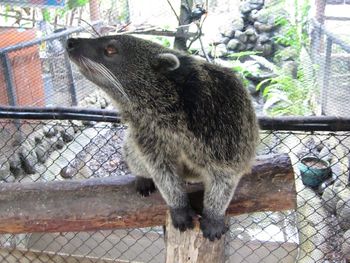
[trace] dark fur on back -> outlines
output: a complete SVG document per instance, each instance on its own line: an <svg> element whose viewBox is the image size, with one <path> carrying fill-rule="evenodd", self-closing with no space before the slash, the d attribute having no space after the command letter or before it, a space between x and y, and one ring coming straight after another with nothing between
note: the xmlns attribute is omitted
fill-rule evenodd
<svg viewBox="0 0 350 263"><path fill-rule="evenodd" d="M206 62L180 52L164 48L157 44L128 35L121 35L94 39L70 39L67 43L67 50L72 60L77 64L84 75L105 90L115 102L124 120L129 126L124 148L125 156L130 169L135 175L143 177L138 180L137 189L143 194L147 194L154 188L152 179L169 206L175 227L184 230L193 226L192 219L193 211L189 204L187 195L183 187L184 180L202 181L205 187L204 206L201 222L201 227L205 236L212 240L220 237L226 230L223 219L225 211L242 174L249 169L254 156L258 138L258 125L249 95L239 80L231 70Z"/></svg>

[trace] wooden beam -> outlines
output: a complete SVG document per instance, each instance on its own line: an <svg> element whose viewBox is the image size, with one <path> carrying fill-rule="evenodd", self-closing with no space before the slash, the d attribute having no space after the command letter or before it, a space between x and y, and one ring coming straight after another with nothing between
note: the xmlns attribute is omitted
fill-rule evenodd
<svg viewBox="0 0 350 263"><path fill-rule="evenodd" d="M147 198L139 196L134 189L134 177L112 177L74 181L70 180L50 182L0 184L0 233L60 232L83 231L88 231L106 229L147 227L151 226L164 225L167 208L165 203L158 193L153 194ZM275 211L295 209L295 200L296 196L294 184L294 174L288 154L274 156L264 157L257 159L251 173L245 175L240 182L235 195L227 211L229 215L234 215L259 211ZM192 206L197 210L201 209L203 191L201 185L190 185L189 194Z"/></svg>

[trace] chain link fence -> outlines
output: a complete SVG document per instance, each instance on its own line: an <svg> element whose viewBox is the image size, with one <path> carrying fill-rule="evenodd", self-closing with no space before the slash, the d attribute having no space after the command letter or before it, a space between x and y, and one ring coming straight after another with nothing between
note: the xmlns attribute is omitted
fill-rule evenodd
<svg viewBox="0 0 350 263"><path fill-rule="evenodd" d="M262 130L258 154L288 153L294 166L297 195L297 207L296 211L262 212L235 216L230 219L230 230L226 237L226 262L326 262L344 262L344 252L348 251L348 244L344 234L350 226L349 214L349 166L350 132L306 132L294 131ZM34 182L45 182L57 180L82 180L95 177L116 176L124 176L129 174L121 153L121 144L125 126L105 122L81 121L50 121L20 120L20 132L17 131L19 125L10 120L1 120L1 149L2 154L0 172L2 183L19 182L23 183ZM165 251L163 231L161 226L155 228L107 230L93 232L12 234L4 234L0 236L2 262L58 262L138 262L164 262ZM311 188L303 185L297 164L306 156L317 156L330 163L332 173L319 187Z"/></svg>

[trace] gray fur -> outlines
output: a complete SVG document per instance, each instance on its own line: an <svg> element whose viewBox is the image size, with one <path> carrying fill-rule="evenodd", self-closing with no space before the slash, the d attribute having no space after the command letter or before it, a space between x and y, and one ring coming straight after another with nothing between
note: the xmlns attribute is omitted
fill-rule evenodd
<svg viewBox="0 0 350 263"><path fill-rule="evenodd" d="M130 169L136 176L151 177L170 209L174 225L181 230L193 227L192 218L193 212L184 189L184 181L202 181L205 187L204 208L201 220L201 226L204 236L212 240L220 237L226 230L223 218L234 191L242 175L250 169L258 139L258 127L255 114L248 93L231 70L207 63L176 51L168 49L151 42L127 35L121 35L94 39L68 39L67 50L72 60L77 64L84 75L105 90L115 101L123 119L128 125L128 133L125 140L125 157ZM104 54L105 47L112 44L118 52L110 56Z"/></svg>

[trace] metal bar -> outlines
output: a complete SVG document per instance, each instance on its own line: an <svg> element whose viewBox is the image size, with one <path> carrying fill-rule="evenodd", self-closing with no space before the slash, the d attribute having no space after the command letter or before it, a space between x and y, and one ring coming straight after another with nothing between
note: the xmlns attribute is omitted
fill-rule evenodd
<svg viewBox="0 0 350 263"><path fill-rule="evenodd" d="M77 27L69 29L56 33L50 34L51 35L45 37L39 38L33 40L20 43L8 47L2 48L0 48L0 54L2 54L12 52L21 49L40 44L43 42L60 38L67 36L71 34L80 32L86 30L86 27ZM92 26L102 23L99 21L92 23Z"/></svg>
<svg viewBox="0 0 350 263"><path fill-rule="evenodd" d="M332 39L333 43L337 44L338 45L344 50L349 53L350 53L350 46L348 43L341 39L339 37L325 29L324 25L321 25L321 24L314 20L312 20L313 26L314 26L322 31L328 37Z"/></svg>
<svg viewBox="0 0 350 263"><path fill-rule="evenodd" d="M17 99L15 85L14 78L12 70L12 66L9 58L8 53L3 53L5 54L0 54L3 66L4 71L4 76L6 84L6 88L8 100L9 105L14 106L18 105L17 104Z"/></svg>
<svg viewBox="0 0 350 263"><path fill-rule="evenodd" d="M61 107L36 108L32 107L18 107L0 106L0 118L7 119L19 119L42 120L49 120L53 119L62 120L80 120L102 122L113 122L118 123L120 122L120 118L117 112L108 110L86 109L77 108Z"/></svg>
<svg viewBox="0 0 350 263"><path fill-rule="evenodd" d="M22 107L0 106L0 119L22 119L41 120L56 119L81 120L101 122L114 122L119 123L121 122L121 118L118 112L114 110L108 110L71 107ZM350 118L330 116L311 116L305 117L301 116L277 117L272 118L270 117L260 116L259 119L260 128L263 130L275 130L288 131L292 130L301 131L350 131Z"/></svg>
<svg viewBox="0 0 350 263"><path fill-rule="evenodd" d="M325 16L326 21L327 20L340 21L350 21L350 17L343 17L329 16Z"/></svg>
<svg viewBox="0 0 350 263"><path fill-rule="evenodd" d="M324 65L323 77L323 81L321 89L321 110L322 114L325 114L325 110L327 105L328 92L329 86L329 79L331 76L331 57L333 40L331 38L327 37L326 47L326 51Z"/></svg>
<svg viewBox="0 0 350 263"><path fill-rule="evenodd" d="M76 106L78 105L76 88L72 70L72 66L69 58L67 52L64 52L64 59L65 65L67 72L68 84L70 96L71 96L72 106ZM66 35L63 39L67 40L68 38Z"/></svg>

